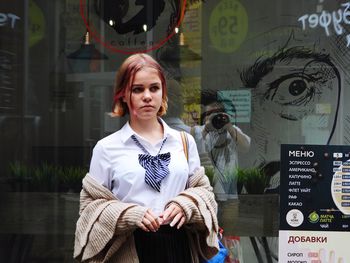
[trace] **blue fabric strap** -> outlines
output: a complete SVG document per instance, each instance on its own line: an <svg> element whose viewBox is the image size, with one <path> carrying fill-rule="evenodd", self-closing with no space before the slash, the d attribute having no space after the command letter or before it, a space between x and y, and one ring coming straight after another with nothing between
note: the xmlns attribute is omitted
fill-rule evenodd
<svg viewBox="0 0 350 263"><path fill-rule="evenodd" d="M169 173L169 170L168 166L170 162L171 158L170 152L166 153L160 154L162 148L167 139L167 138L164 139L159 151L157 155L155 156L150 155L148 151L144 147L138 140L134 134L131 137L137 145L145 154L139 154L139 162L141 166L145 169L145 182L155 190L160 192L161 182Z"/></svg>

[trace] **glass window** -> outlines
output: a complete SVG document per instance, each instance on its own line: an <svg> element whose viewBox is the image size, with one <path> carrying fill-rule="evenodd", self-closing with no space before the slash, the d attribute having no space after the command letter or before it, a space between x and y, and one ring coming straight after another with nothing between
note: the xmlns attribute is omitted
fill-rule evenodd
<svg viewBox="0 0 350 263"><path fill-rule="evenodd" d="M345 104L349 79L348 64L350 37L348 33L347 3L336 1L300 1L296 2L272 0L151 1L73 0L5 0L0 3L0 189L3 201L0 210L0 258L15 262L68 262L72 260L75 225L78 216L79 194L82 179L88 170L93 148L97 141L119 129L126 123L128 117L116 118L111 116L115 75L120 64L130 53L147 52L159 61L167 75L169 111L163 119L173 128L187 131L195 138L202 163L211 182L219 205L219 221L224 230L225 244L236 251L239 262L278 262L278 207L280 172L280 144L348 144L350 139L350 109ZM324 11L336 14L327 23Z"/></svg>

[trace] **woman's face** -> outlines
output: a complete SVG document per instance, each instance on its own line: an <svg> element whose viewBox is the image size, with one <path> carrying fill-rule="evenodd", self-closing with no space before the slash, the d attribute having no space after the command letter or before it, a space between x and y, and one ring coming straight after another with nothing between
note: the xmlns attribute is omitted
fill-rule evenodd
<svg viewBox="0 0 350 263"><path fill-rule="evenodd" d="M157 114L161 106L163 93L162 90L162 84L157 70L152 68L143 68L135 74L134 81L130 87L126 92L123 101L127 104L129 111L131 120L149 120L155 118L157 118Z"/></svg>

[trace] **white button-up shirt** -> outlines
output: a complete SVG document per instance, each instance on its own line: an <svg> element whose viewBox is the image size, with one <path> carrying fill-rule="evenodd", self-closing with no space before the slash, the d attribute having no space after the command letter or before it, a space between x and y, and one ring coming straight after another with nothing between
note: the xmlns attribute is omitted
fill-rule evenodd
<svg viewBox="0 0 350 263"><path fill-rule="evenodd" d="M94 148L90 166L90 174L96 181L112 191L115 196L121 201L131 203L135 203L145 207L151 208L154 213L159 214L164 210L164 205L172 198L176 196L185 189L186 183L188 178L200 165L200 161L195 141L191 135L187 134L189 143L188 152L189 160L187 161L184 151L181 136L179 132L171 128L161 119L164 130L164 138L153 145L144 138L133 131L128 122L118 131L100 140ZM170 174L162 180L160 193L145 183L145 169L139 164L138 155L144 153L136 144L130 136L135 135L139 141L152 156L157 155L164 139L167 138L160 153L170 152L171 156L169 167Z"/></svg>

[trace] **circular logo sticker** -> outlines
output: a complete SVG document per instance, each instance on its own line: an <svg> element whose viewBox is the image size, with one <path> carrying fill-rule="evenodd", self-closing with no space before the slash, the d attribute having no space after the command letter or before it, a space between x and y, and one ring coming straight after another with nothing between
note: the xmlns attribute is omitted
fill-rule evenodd
<svg viewBox="0 0 350 263"><path fill-rule="evenodd" d="M45 17L43 12L41 8L32 0L30 1L29 2L29 27L28 25L29 31L29 46L31 47L33 46L43 39L45 35L46 25Z"/></svg>
<svg viewBox="0 0 350 263"><path fill-rule="evenodd" d="M235 0L222 0L213 10L210 17L209 24L209 32L211 43L216 49L222 52L226 53L230 53L238 49L246 37L248 29L248 17L244 7L239 1Z"/></svg>
<svg viewBox="0 0 350 263"><path fill-rule="evenodd" d="M308 219L310 223L315 223L319 222L319 214L318 216L317 212L313 211L313 212L309 214Z"/></svg>
<svg viewBox="0 0 350 263"><path fill-rule="evenodd" d="M286 218L287 223L292 227L296 227L300 226L303 222L304 221L304 217L301 211L297 209L292 209L287 213Z"/></svg>
<svg viewBox="0 0 350 263"><path fill-rule="evenodd" d="M128 54L151 51L160 47L168 41L176 32L176 28L179 28L185 12L186 0L176 1L154 0L133 1L127 0L90 0L89 6L87 6L88 0L80 0L80 14L90 34L95 41L100 43L108 49L113 52Z"/></svg>

